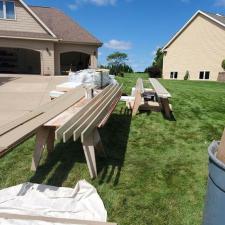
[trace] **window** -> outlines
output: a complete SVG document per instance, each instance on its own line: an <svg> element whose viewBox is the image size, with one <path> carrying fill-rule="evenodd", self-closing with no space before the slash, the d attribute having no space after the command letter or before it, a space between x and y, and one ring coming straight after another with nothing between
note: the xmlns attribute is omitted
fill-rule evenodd
<svg viewBox="0 0 225 225"><path fill-rule="evenodd" d="M202 80L209 80L210 76L210 72L208 71L200 71L199 75L199 79Z"/></svg>
<svg viewBox="0 0 225 225"><path fill-rule="evenodd" d="M173 79L177 79L178 77L178 72L171 72L170 74L170 78Z"/></svg>
<svg viewBox="0 0 225 225"><path fill-rule="evenodd" d="M6 10L6 18L9 19L15 19L15 9L14 2L7 1L5 2Z"/></svg>
<svg viewBox="0 0 225 225"><path fill-rule="evenodd" d="M14 20L16 18L15 15L15 3L12 1L6 1L1 0L0 3L0 18L3 19L7 19Z"/></svg>
<svg viewBox="0 0 225 225"><path fill-rule="evenodd" d="M3 1L0 1L0 18L4 18L3 7Z"/></svg>

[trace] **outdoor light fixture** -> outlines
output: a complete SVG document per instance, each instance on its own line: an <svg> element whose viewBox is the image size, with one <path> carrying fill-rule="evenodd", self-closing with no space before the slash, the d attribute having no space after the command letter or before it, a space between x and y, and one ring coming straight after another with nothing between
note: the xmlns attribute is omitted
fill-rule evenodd
<svg viewBox="0 0 225 225"><path fill-rule="evenodd" d="M51 53L48 47L47 46L46 50L48 53L50 57L51 55Z"/></svg>

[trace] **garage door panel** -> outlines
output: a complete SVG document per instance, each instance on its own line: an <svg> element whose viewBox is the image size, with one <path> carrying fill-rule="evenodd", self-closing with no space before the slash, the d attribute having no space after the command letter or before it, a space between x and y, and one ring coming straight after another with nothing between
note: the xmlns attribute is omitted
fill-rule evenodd
<svg viewBox="0 0 225 225"><path fill-rule="evenodd" d="M41 74L41 67L40 52L28 49L16 48L0 48L0 73L19 74Z"/></svg>

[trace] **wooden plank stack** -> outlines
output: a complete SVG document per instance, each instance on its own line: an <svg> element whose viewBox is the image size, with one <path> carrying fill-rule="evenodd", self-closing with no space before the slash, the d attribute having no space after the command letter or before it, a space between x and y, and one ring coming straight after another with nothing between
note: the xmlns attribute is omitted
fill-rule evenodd
<svg viewBox="0 0 225 225"><path fill-rule="evenodd" d="M50 120L64 111L76 102L85 97L85 90L81 87L79 87L67 93L59 98L54 100L49 103L44 105L22 117L0 128L0 157L6 153L11 149L25 140L31 136L36 133L37 129Z"/></svg>
<svg viewBox="0 0 225 225"><path fill-rule="evenodd" d="M122 86L118 85L110 85L91 99L85 99L85 95L86 91L83 87L79 87L69 92L47 104L42 106L28 114L0 128L0 156L4 155L11 149L36 133L36 139L35 148L32 159L32 164L31 169L35 171L37 168L40 161L43 150L47 147L48 152L51 153L54 148L54 141L57 140L68 141L71 137L75 141L80 138L82 143L89 171L92 178L97 177L97 171L95 155L95 149L105 155L98 129L99 128L104 126L117 104L122 94Z"/></svg>

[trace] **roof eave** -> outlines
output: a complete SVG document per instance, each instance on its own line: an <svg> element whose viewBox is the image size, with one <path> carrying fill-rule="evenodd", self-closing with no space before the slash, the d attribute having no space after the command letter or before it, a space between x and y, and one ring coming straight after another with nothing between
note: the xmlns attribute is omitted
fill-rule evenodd
<svg viewBox="0 0 225 225"><path fill-rule="evenodd" d="M44 38L39 38L25 37L13 36L15 37L11 36L5 36L1 35L0 38L11 39L15 39L26 40L30 40L45 41L57 42L60 40L58 39Z"/></svg>
<svg viewBox="0 0 225 225"><path fill-rule="evenodd" d="M97 43L91 42L81 42L71 41L67 41L60 39L59 42L60 43L70 44L83 45L97 46L100 47L104 44L100 42L99 43L95 42Z"/></svg>

